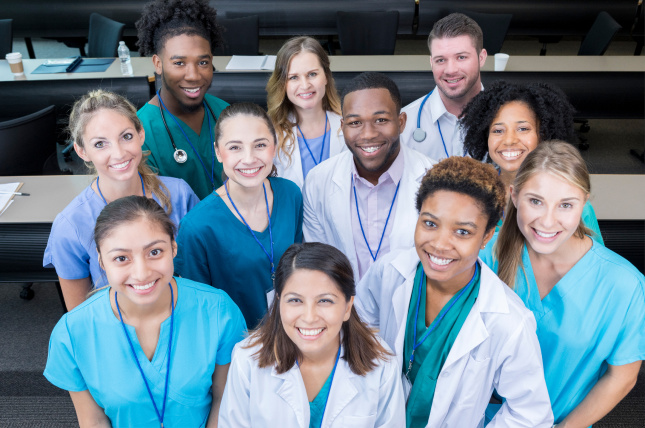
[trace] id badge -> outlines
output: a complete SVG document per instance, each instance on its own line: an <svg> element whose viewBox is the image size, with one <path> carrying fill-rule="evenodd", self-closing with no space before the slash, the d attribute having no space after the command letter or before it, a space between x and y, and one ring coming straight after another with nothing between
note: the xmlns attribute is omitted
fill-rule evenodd
<svg viewBox="0 0 645 428"><path fill-rule="evenodd" d="M405 397L406 405L409 398L412 386L410 381L407 376L404 375L406 374L402 374L402 378L404 397Z"/></svg>
<svg viewBox="0 0 645 428"><path fill-rule="evenodd" d="M275 294L275 291L272 287L270 290L266 292L267 306L269 310L270 310L273 303Z"/></svg>

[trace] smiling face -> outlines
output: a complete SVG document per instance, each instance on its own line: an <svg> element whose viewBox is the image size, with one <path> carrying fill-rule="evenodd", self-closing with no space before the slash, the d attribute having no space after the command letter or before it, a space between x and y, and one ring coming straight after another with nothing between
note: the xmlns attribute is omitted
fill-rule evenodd
<svg viewBox="0 0 645 428"><path fill-rule="evenodd" d="M545 255L563 253L569 250L569 246L575 244L571 237L576 231L581 220L582 211L588 196L583 190L556 176L545 172L540 172L529 179L518 192L511 185L511 197L517 210L517 221L519 229L524 236L528 247L537 253Z"/></svg>
<svg viewBox="0 0 645 428"><path fill-rule="evenodd" d="M467 284L473 274L479 252L491 238L495 229L485 230L488 220L479 203L472 197L464 194L445 190L438 190L428 196L423 202L415 231L415 246L428 281L438 285L444 290L458 290Z"/></svg>
<svg viewBox="0 0 645 428"><path fill-rule="evenodd" d="M400 133L405 127L407 115L397 111L396 105L387 89L379 88L354 91L345 96L343 107L342 129L347 147L352 152L358 173L372 183L376 183L381 174L388 170L400 152Z"/></svg>
<svg viewBox="0 0 645 428"><path fill-rule="evenodd" d="M464 105L471 99L480 92L481 88L480 68L484 65L487 55L484 48L478 55L471 36L465 35L455 37L435 39L431 42L430 50L431 54L430 58L431 66L435 82L440 91L440 95L445 104L452 102Z"/></svg>
<svg viewBox="0 0 645 428"><path fill-rule="evenodd" d="M489 128L488 146L490 158L506 173L515 173L519 168L522 162L530 152L536 148L539 142L539 127L538 120L535 114L525 102L513 101L503 105L498 111Z"/></svg>
<svg viewBox="0 0 645 428"><path fill-rule="evenodd" d="M135 126L129 118L116 111L108 109L101 109L89 120L82 134L83 147L75 143L74 148L80 158L93 164L100 178L104 180L127 181L137 177L138 166L142 157L142 147L145 137L144 129L137 131Z"/></svg>
<svg viewBox="0 0 645 428"><path fill-rule="evenodd" d="M275 151L275 137L269 129L263 119L250 115L241 114L228 118L221 125L221 133L215 148L218 161L222 163L225 174L229 177L229 184L242 186L247 188L260 186L266 177L271 173Z"/></svg>
<svg viewBox="0 0 645 428"><path fill-rule="evenodd" d="M286 281L279 302L280 317L284 329L287 335L301 351L305 359L314 359L327 358L336 354L340 341L340 331L344 321L349 319L353 302L353 296L347 301L340 288L331 278L321 271L304 269L296 269Z"/></svg>
<svg viewBox="0 0 645 428"><path fill-rule="evenodd" d="M118 225L100 242L100 250L99 259L101 266L105 271L110 285L119 295L120 304L153 305L157 303L162 295L168 291L168 284L172 279L174 270L173 263L173 258L176 253L176 244L161 226L142 217L138 219Z"/></svg>
<svg viewBox="0 0 645 428"><path fill-rule="evenodd" d="M327 80L323 69L318 58L314 53L307 51L302 51L291 58L288 71L286 86L286 94L288 98L298 111L316 108L322 109L322 102L325 95Z"/></svg>
<svg viewBox="0 0 645 428"><path fill-rule="evenodd" d="M162 81L162 89L161 94L166 107L175 114L188 113L198 110L201 106L204 96L212 81L213 75L212 56L210 44L207 40L200 36L183 34L168 39L158 55L153 55L153 63L155 67L155 73L161 75Z"/></svg>

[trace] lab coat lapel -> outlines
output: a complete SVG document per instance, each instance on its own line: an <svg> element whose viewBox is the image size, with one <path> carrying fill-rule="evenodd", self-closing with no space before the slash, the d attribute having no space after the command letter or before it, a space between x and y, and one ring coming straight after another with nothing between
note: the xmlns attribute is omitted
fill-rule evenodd
<svg viewBox="0 0 645 428"><path fill-rule="evenodd" d="M292 409L298 422L298 426L301 428L307 428L305 421L305 416L308 416L309 410L308 405L305 410L306 399L302 399L306 396L306 390L301 376L296 366L294 366L288 372L279 375L275 370L275 367L272 371L272 376L283 380L283 382L276 392Z"/></svg>
<svg viewBox="0 0 645 428"><path fill-rule="evenodd" d="M344 359L340 359L333 380L327 404L325 411L323 423L324 427L330 427L334 424L335 420L343 410L354 398L357 395L358 391L352 380L356 376L351 370L348 364ZM340 426L338 423L334 426Z"/></svg>
<svg viewBox="0 0 645 428"><path fill-rule="evenodd" d="M330 218L334 219L337 226L333 232L337 234L337 239L341 244L340 250L344 252L355 270L355 276L358 277L358 264L356 254L352 227L351 212L351 204L350 200L351 194L351 162L353 162L353 157L352 153L348 151L342 155L333 173L332 179L333 183L330 190L327 209L331 212Z"/></svg>
<svg viewBox="0 0 645 428"><path fill-rule="evenodd" d="M409 304L414 284L415 273L419 260L415 247L410 250L403 252L391 262L392 266L405 278L405 282L394 291L392 298L392 309L394 313L394 317L388 317L389 324L382 327L385 332L392 328L396 328L396 334L394 350L396 354L399 364L403 364L403 352L405 333Z"/></svg>
<svg viewBox="0 0 645 428"><path fill-rule="evenodd" d="M291 155L292 168L293 172L294 179L298 180L296 183L302 188L304 184L304 179L300 149L297 139L299 135L298 129L295 125L292 129L292 134L295 140L293 141L294 149Z"/></svg>
<svg viewBox="0 0 645 428"><path fill-rule="evenodd" d="M422 179L426 172L426 170L422 163L417 161L410 156L410 151L405 145L401 145L400 155L404 157L404 167L394 215L394 223L389 236L390 242L390 250L398 248L403 248L413 246L413 233L410 233L411 228L413 230L418 218L414 202Z"/></svg>

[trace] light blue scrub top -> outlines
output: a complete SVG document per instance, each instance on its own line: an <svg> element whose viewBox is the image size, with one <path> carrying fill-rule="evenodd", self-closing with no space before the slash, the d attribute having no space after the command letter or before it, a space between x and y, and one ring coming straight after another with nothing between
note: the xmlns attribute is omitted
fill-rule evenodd
<svg viewBox="0 0 645 428"><path fill-rule="evenodd" d="M55 327L50 338L48 358L44 374L52 384L69 391L89 391L98 405L103 408L113 427L150 427L159 426L158 418L132 354L119 320L113 313L109 299L109 288L100 291L61 318ZM164 422L166 427L202 427L206 425L212 402L212 376L216 366L230 363L232 349L237 342L243 339L246 327L240 310L225 293L206 285L176 277L178 292L177 304L175 308L169 383ZM151 362L140 347L134 327L126 325L129 334L159 410L162 406L166 374L170 320L170 316L161 324L158 344Z"/></svg>
<svg viewBox="0 0 645 428"><path fill-rule="evenodd" d="M622 365L645 359L645 277L625 259L594 240L592 247L555 286L551 292L541 300L526 246L524 246L522 257L525 272L519 268L515 283L515 291L525 304L534 314L537 324L537 334L541 347L546 381L556 423L560 422L582 401L607 369L607 364ZM498 263L493 260L492 248L497 239L497 234L480 253L481 259L497 273Z"/></svg>
<svg viewBox="0 0 645 428"><path fill-rule="evenodd" d="M107 277L99 265L97 252L93 234L97 217L106 205L102 198L89 186L78 195L54 220L43 259L43 267L56 269L57 275L61 278L70 280L81 279L91 277L94 288L99 288L107 285ZM185 214L200 201L185 180L160 176L160 180L167 188L170 194L172 210L170 218L177 226ZM153 199L159 203L157 198L153 195Z"/></svg>
<svg viewBox="0 0 645 428"><path fill-rule="evenodd" d="M299 132L298 135L298 141L303 172L303 178L305 178L311 169L321 162L329 158L330 150L331 129L324 134L316 138L306 139L307 145ZM324 138L324 147L322 146L323 142L323 136ZM307 148L308 144L311 154ZM321 158L321 148L323 153ZM312 157L312 153L316 161Z"/></svg>

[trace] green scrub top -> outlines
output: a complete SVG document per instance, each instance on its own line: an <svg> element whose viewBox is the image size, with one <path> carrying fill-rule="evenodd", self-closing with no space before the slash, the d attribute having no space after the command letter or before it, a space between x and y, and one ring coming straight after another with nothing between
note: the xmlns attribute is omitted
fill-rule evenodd
<svg viewBox="0 0 645 428"><path fill-rule="evenodd" d="M415 277L408 313L405 334L403 372L407 371L413 348L416 305L421 293L417 323L417 341L439 320L438 324L426 339L414 352L414 360L408 378L413 383L406 409L406 427L423 427L427 425L434 396L438 377L453 345L460 331L478 296L480 284L480 269L477 269L472 285L461 296L458 291L442 309L431 325L427 327L425 323L426 311L426 277L421 263L419 263ZM445 311L444 319L440 318Z"/></svg>
<svg viewBox="0 0 645 428"><path fill-rule="evenodd" d="M228 106L227 102L206 93L205 99L215 115L214 119L207 107L199 136L181 120L177 119L202 161L200 161L182 131L168 113L164 111L164 116L177 148L182 149L187 153L188 158L186 162L182 164L176 162L173 157L174 151L170 138L161 118L159 106L147 103L139 110L137 114L143 125L145 132L145 141L142 149L151 151L147 160L149 165L158 170L159 175L180 178L186 181L201 200L223 184L222 175L223 169L221 164L214 157L214 146L211 137L214 133L215 122L222 110ZM210 124L213 129L209 129L209 122L206 115L210 116ZM214 183L210 183L212 174Z"/></svg>
<svg viewBox="0 0 645 428"><path fill-rule="evenodd" d="M313 401L309 402L310 410L310 419L309 428L320 428L321 426L328 395L330 390L332 381L332 377L331 372L330 374L319 392L316 396Z"/></svg>

